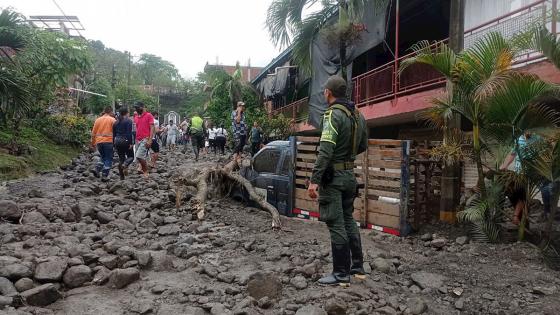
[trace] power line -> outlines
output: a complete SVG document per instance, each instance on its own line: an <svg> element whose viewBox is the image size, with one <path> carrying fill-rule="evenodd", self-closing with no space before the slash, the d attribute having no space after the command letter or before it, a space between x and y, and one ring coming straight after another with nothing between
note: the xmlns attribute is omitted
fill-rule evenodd
<svg viewBox="0 0 560 315"><path fill-rule="evenodd" d="M54 4L55 4L62 14L66 19L78 33L81 36L79 37L85 38L81 33L77 27L74 24L68 17L64 11L61 7L57 2L56 0L52 0Z"/></svg>

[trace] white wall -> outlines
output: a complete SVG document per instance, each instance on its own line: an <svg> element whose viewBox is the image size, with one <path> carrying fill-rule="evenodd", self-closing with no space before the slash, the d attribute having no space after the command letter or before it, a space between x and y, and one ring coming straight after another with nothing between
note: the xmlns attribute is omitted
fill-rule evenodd
<svg viewBox="0 0 560 315"><path fill-rule="evenodd" d="M498 17L530 4L538 0L466 0L465 11L465 31Z"/></svg>

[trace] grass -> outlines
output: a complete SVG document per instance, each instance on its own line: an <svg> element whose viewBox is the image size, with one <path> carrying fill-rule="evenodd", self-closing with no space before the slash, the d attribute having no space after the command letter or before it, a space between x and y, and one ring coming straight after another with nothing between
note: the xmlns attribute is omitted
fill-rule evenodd
<svg viewBox="0 0 560 315"><path fill-rule="evenodd" d="M6 150L2 148L2 144L9 143L13 136L10 132L4 129L0 129L0 180L6 180L15 179L31 175L38 172L53 170L63 165L70 163L71 159L79 154L81 149L66 145L58 145L36 130L24 126L22 130L21 136L17 143L28 145L31 150L31 154L22 156L15 156L8 154Z"/></svg>

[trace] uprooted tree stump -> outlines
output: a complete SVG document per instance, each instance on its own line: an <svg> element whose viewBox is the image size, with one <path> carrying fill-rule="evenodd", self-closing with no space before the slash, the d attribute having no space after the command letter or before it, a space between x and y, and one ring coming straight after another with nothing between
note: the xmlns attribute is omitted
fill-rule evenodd
<svg viewBox="0 0 560 315"><path fill-rule="evenodd" d="M257 193L255 189L249 181L233 171L239 169L239 163L234 160L222 167L216 166L215 168L209 167L202 169L197 175L192 172L185 172L174 175L172 179L173 186L176 196L176 206L178 210L181 206L182 200L187 190L187 187L193 187L197 189L196 195L191 199L192 211L198 220L204 220L206 213L205 205L212 185L221 195L228 195L234 187L238 187L247 191L250 199L258 204L260 208L270 213L272 217L272 228L275 229L281 228L281 222L279 214L276 208L269 203L261 196Z"/></svg>

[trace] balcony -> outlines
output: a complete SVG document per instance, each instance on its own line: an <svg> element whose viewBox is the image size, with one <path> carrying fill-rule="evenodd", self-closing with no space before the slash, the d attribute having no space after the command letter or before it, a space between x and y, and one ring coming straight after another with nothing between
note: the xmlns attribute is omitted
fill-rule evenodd
<svg viewBox="0 0 560 315"><path fill-rule="evenodd" d="M418 64L410 66L398 75L399 63L413 55L409 54L353 78L353 99L358 107L362 107L416 93L443 87L446 80L436 71L427 65ZM479 39L492 32L498 32L509 38L537 24L544 25L555 30L547 13L547 0L540 0L471 29L465 31L464 39L466 48L470 47ZM273 111L274 114L282 113L287 117L292 117L296 123L306 122L308 115L308 97ZM516 66L523 66L529 62L544 58L539 54L533 51L526 51L516 62Z"/></svg>

